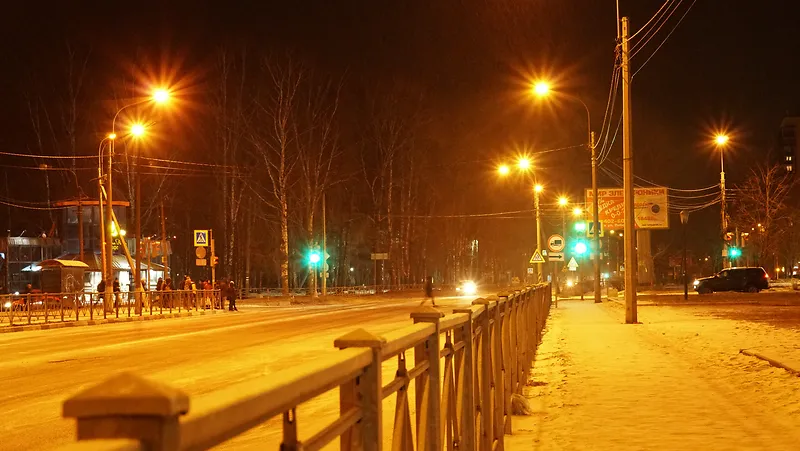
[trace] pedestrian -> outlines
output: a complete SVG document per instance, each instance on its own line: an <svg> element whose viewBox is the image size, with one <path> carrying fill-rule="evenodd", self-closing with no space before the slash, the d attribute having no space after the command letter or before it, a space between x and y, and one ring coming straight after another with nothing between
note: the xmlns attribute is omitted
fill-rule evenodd
<svg viewBox="0 0 800 451"><path fill-rule="evenodd" d="M430 299L433 306L436 307L434 296L433 281L433 277L427 277L424 285L424 291L425 297L421 303L420 306L424 305L427 300Z"/></svg>
<svg viewBox="0 0 800 451"><path fill-rule="evenodd" d="M161 292L163 291L164 283L164 282L163 278L159 277L157 281L156 288L156 302L163 307L163 303L162 296Z"/></svg>
<svg viewBox="0 0 800 451"><path fill-rule="evenodd" d="M164 292L163 296L165 305L172 309L173 306L173 299L172 295L173 287L173 282L171 278L167 277L164 282L163 290Z"/></svg>
<svg viewBox="0 0 800 451"><path fill-rule="evenodd" d="M113 284L112 289L113 287L114 299L114 309L118 308L119 298L121 290L120 285L118 278L114 278Z"/></svg>
<svg viewBox="0 0 800 451"><path fill-rule="evenodd" d="M229 311L238 311L238 308L236 306L236 302L237 294L234 282L229 280L228 285L227 296L229 300Z"/></svg>

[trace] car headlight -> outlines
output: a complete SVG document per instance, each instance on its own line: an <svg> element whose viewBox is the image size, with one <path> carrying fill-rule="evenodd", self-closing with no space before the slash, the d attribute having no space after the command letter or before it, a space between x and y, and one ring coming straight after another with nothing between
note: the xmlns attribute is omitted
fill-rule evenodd
<svg viewBox="0 0 800 451"><path fill-rule="evenodd" d="M468 295L472 295L476 293L477 291L477 286L475 282L469 281L464 283L463 288L463 292Z"/></svg>
<svg viewBox="0 0 800 451"><path fill-rule="evenodd" d="M699 285L700 281L699 283L699 280L694 280L693 285L694 287L695 285L695 287Z"/></svg>
<svg viewBox="0 0 800 451"><path fill-rule="evenodd" d="M567 288L568 287L572 287L574 286L574 282L572 280L568 280L566 283Z"/></svg>
<svg viewBox="0 0 800 451"><path fill-rule="evenodd" d="M9 301L4 304L5 309L6 308L11 308L12 304L10 301Z"/></svg>

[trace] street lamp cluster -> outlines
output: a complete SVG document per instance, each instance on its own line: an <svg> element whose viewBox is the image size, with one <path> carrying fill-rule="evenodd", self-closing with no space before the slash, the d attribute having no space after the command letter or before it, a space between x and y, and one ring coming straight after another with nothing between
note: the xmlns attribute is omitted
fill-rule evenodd
<svg viewBox="0 0 800 451"><path fill-rule="evenodd" d="M112 120L111 132L100 142L98 177L100 200L100 211L102 219L102 225L101 238L103 245L101 250L103 267L103 280L105 280L105 299L107 309L113 295L113 286L111 282L114 274L113 255L113 237L120 236L125 237L125 231L120 228L113 211L113 159L116 142L119 138L116 128L116 120L123 111L131 107L147 103L165 104L170 100L170 92L165 89L156 89L150 97L141 98L118 109ZM135 265L130 260L130 256L123 240L123 246L134 276L134 285L137 292L142 292L141 279L141 245L140 178L137 169L135 202L136 224L136 261ZM129 135L138 138L146 135L147 127L141 123L133 123L129 129ZM105 172L103 170L103 143L107 143L106 163ZM140 297L137 297L137 310L141 308ZM106 203L104 215L103 213L103 198L104 194ZM137 168L139 167L137 158Z"/></svg>

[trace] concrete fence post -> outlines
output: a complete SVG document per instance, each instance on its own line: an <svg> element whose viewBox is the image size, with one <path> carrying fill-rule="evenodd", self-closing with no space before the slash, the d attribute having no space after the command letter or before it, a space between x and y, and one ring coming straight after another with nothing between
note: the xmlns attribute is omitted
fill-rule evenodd
<svg viewBox="0 0 800 451"><path fill-rule="evenodd" d="M494 434L494 414L492 410L492 367L491 344L491 315L490 311L491 303L486 299L480 298L473 301L473 305L480 305L484 306L484 310L478 319L481 327L480 348L481 353L480 358L480 370L481 427L479 434L479 443L481 451L492 451L492 446Z"/></svg>
<svg viewBox="0 0 800 451"><path fill-rule="evenodd" d="M501 373L503 376L502 409L505 417L504 426L504 433L511 434L511 396L513 388L515 360L517 358L516 353L511 346L512 321L511 306L513 299L509 299L508 296L498 295L498 307L501 319L499 354L501 365Z"/></svg>
<svg viewBox="0 0 800 451"><path fill-rule="evenodd" d="M460 451L476 451L477 447L478 427L476 421L475 382L475 354L473 334L475 329L473 322L473 311L469 308L453 309L455 314L463 313L468 315L468 321L455 331L456 342L464 342L464 350L460 364L462 365L462 378L458 382L460 391L462 395L461 416L461 421L460 425L461 433Z"/></svg>
<svg viewBox="0 0 800 451"><path fill-rule="evenodd" d="M427 378L420 377L416 378L416 400L418 449L422 451L441 451L442 449L444 431L441 430L442 421L441 416L441 399L440 332L439 323L444 313L432 307L424 307L410 314L415 323L433 323L436 327L435 332L429 336L423 344L414 348L415 364L419 364L426 359L428 363ZM427 416L421 415L421 412L427 412ZM426 406L422 404L427 400Z"/></svg>
<svg viewBox="0 0 800 451"><path fill-rule="evenodd" d="M189 411L189 397L179 390L129 373L122 373L83 391L65 401L63 407L63 417L77 419L77 440L108 439L130 439L139 440L147 450L158 451L169 451L178 450L180 443L180 430L179 417Z"/></svg>
<svg viewBox="0 0 800 451"><path fill-rule="evenodd" d="M386 340L362 329L357 329L335 340L333 345L339 349L354 348L370 348L372 352L372 360L363 375L340 387L340 414L344 414L354 407L360 408L363 417L351 430L341 436L340 441L340 449L344 451L362 450L367 451L382 451L382 443L382 349Z"/></svg>

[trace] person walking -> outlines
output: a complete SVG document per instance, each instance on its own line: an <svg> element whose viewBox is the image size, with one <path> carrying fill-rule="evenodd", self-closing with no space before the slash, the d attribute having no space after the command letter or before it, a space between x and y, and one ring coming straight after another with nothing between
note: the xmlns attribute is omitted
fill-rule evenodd
<svg viewBox="0 0 800 451"><path fill-rule="evenodd" d="M228 285L227 295L229 300L229 311L238 311L238 308L236 306L237 291L235 285L233 281L229 280Z"/></svg>
<svg viewBox="0 0 800 451"><path fill-rule="evenodd" d="M433 291L434 293L433 282L433 277L427 277L424 285L424 289L425 297L421 303L420 306L424 305L427 300L430 299L433 306L436 307L434 296Z"/></svg>
<svg viewBox="0 0 800 451"><path fill-rule="evenodd" d="M114 302L114 308L117 309L119 304L119 298L121 291L121 289L120 284L118 278L114 278L112 288L113 288Z"/></svg>

